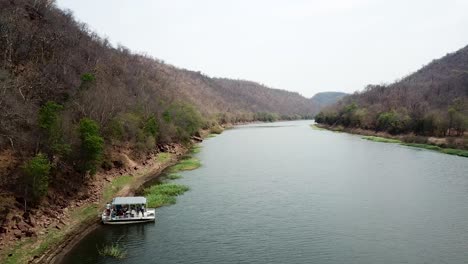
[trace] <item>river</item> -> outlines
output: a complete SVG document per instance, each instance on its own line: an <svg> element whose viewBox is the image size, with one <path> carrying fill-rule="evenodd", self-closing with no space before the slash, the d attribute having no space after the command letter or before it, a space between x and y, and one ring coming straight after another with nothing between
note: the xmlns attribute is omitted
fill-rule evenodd
<svg viewBox="0 0 468 264"><path fill-rule="evenodd" d="M182 173L183 178L175 181L190 186L191 190L177 199L177 204L158 209L156 223L124 226L102 226L87 236L66 255L64 263L302 263L468 263L468 159L400 145L367 141L356 135L311 129L312 120L238 126L202 143L202 151L196 155L202 162L202 167L196 170ZM99 256L96 247L117 241L127 250L127 256L123 261Z"/></svg>

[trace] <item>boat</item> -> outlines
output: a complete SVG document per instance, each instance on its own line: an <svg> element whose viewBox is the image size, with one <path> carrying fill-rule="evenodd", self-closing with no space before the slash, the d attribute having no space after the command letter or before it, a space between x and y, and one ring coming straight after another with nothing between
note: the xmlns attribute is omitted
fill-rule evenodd
<svg viewBox="0 0 468 264"><path fill-rule="evenodd" d="M147 200L145 197L137 196L135 197L115 197L112 202L107 204L105 209L102 214L101 218L103 224L129 224L151 222L155 221L155 208L147 208Z"/></svg>

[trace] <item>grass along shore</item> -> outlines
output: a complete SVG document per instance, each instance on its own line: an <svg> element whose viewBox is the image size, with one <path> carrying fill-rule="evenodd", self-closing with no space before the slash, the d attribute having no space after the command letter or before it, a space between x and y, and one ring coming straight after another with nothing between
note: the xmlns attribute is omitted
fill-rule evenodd
<svg viewBox="0 0 468 264"><path fill-rule="evenodd" d="M459 156L464 157L468 157L468 150L461 149L447 148L441 147L436 145L424 143L417 143L405 142L397 138L369 135L364 135L355 131L347 130L342 127L332 128L327 126L312 124L311 127L317 130L328 130L336 132L344 132L354 134L362 135L362 139L376 142L385 143L392 143L412 147L425 149L435 151L446 154Z"/></svg>
<svg viewBox="0 0 468 264"><path fill-rule="evenodd" d="M403 142L403 141L396 139L392 139L380 137L372 136L365 136L361 138L368 140L376 142L391 143L396 143L401 145L430 150L439 152L451 155L455 155L464 157L468 157L468 150L457 149L449 148L444 148L434 145L430 144L412 143Z"/></svg>

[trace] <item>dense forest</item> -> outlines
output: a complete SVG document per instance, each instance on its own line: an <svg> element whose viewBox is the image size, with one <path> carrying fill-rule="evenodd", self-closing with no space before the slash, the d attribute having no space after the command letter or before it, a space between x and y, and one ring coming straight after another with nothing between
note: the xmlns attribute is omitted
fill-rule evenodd
<svg viewBox="0 0 468 264"><path fill-rule="evenodd" d="M40 200L56 182L57 174L66 173L68 178L82 181L105 166L113 166L107 160L108 149L115 147L131 148L135 156L155 150L158 145L176 142L185 143L201 129L209 129L220 124L253 121L274 121L280 119L310 118L318 110L310 101L297 93L271 88L249 81L211 78L201 73L177 68L147 55L135 54L123 46L113 47L108 40L97 35L84 24L76 21L71 12L58 9L53 1L1 0L0 5L0 186L3 202L13 194L20 201L36 202ZM58 186L63 189L68 182L62 182Z"/></svg>
<svg viewBox="0 0 468 264"><path fill-rule="evenodd" d="M329 125L363 129L386 132L392 134L402 134L411 133L417 136L435 136L439 137L454 136L463 136L468 127L468 46L434 61L416 72L390 85L368 85L364 90L345 97L337 103L322 110L316 117L317 122ZM451 146L456 147L468 148L467 140L460 146Z"/></svg>

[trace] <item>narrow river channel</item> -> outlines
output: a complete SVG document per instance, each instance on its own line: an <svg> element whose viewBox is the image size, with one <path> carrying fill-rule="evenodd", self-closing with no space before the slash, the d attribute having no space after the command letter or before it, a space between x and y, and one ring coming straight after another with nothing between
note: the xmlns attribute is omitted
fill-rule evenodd
<svg viewBox="0 0 468 264"><path fill-rule="evenodd" d="M202 167L193 171L180 173L184 178L175 181L189 186L191 190L178 198L175 205L158 209L156 223L122 226L103 226L87 236L65 257L62 263L312 263L468 263L468 159L399 145L366 141L359 136L312 129L309 125L313 121L295 121L266 124L255 124L236 127L202 143L202 151L195 155L202 161ZM122 260L99 256L96 247L117 241L127 250L127 257Z"/></svg>

